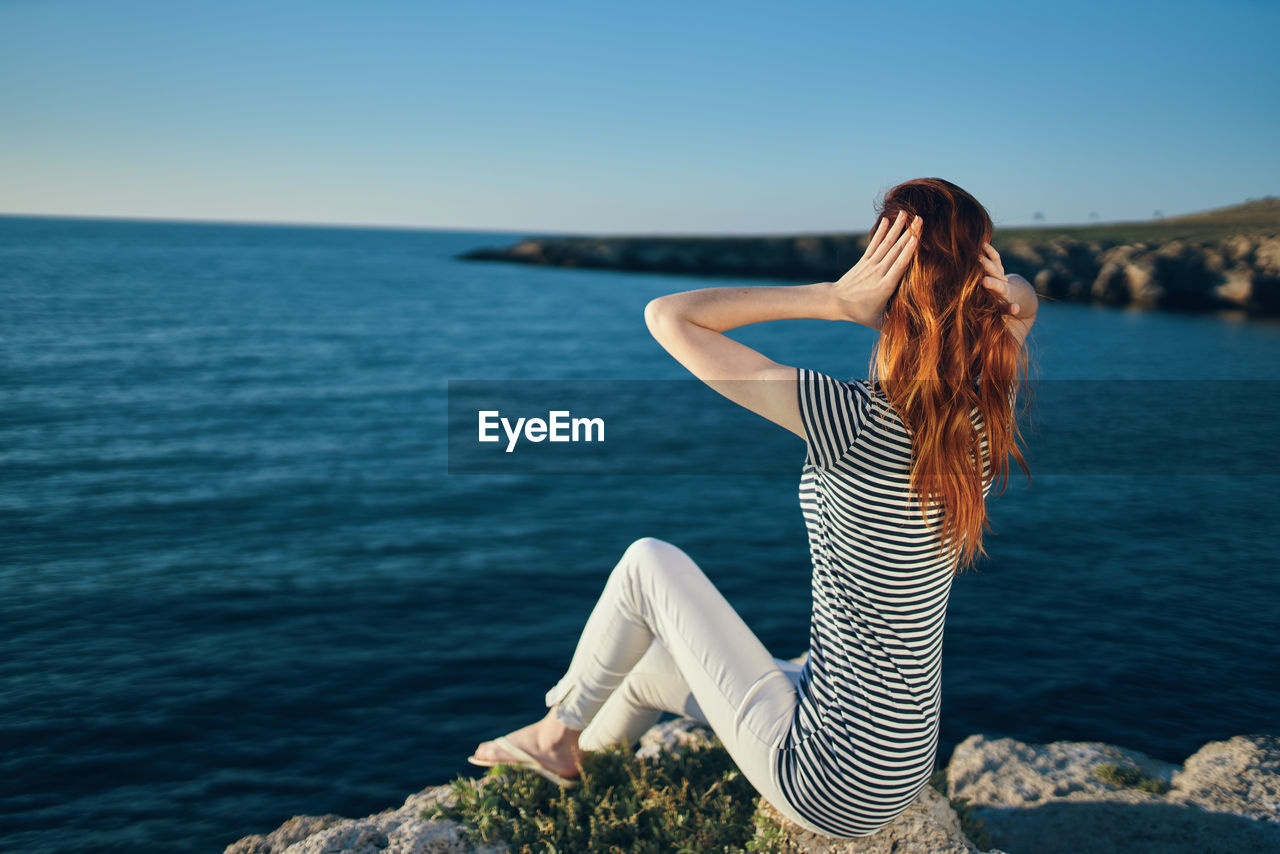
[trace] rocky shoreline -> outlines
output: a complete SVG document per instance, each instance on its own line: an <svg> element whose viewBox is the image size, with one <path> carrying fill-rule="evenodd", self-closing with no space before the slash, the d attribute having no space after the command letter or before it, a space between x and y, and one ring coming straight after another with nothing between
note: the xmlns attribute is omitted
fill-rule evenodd
<svg viewBox="0 0 1280 854"><path fill-rule="evenodd" d="M1033 854L1124 852L1131 854L1202 854L1280 851L1280 737L1255 733L1207 743L1180 765L1155 760L1139 752L1099 742L1060 742L1033 744L975 734L958 744L945 769L945 797L930 784L915 803L892 824L870 837L845 841L818 837L789 823L763 801L757 808L782 824L796 851L808 854ZM226 848L224 854L440 854L508 851L505 845L474 845L466 839L465 826L448 820L428 820L422 813L452 798L450 784L412 793L400 807L355 820L335 815L294 817L269 834L244 837ZM712 744L712 733L692 719L679 718L658 724L643 737L637 756Z"/></svg>
<svg viewBox="0 0 1280 854"><path fill-rule="evenodd" d="M1033 282L1038 293L1054 301L1194 311L1232 310L1259 316L1280 316L1280 233L1247 232L1209 239L1175 239L1128 242L1086 237L1051 236L1032 238L1023 230L1015 236L992 239L1009 273L1018 273ZM549 237L524 239L508 247L477 248L456 256L461 259L628 271L794 280L800 282L835 281L861 257L867 242L866 235L802 235L771 237Z"/></svg>

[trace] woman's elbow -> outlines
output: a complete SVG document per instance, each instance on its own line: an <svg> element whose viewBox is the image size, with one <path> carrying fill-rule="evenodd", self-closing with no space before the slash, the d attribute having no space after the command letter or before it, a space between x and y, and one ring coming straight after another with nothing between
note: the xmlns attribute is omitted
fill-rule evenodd
<svg viewBox="0 0 1280 854"><path fill-rule="evenodd" d="M668 314L669 303L664 301L666 297L658 297L648 302L645 307L644 312L644 320L650 332L655 334L658 326Z"/></svg>

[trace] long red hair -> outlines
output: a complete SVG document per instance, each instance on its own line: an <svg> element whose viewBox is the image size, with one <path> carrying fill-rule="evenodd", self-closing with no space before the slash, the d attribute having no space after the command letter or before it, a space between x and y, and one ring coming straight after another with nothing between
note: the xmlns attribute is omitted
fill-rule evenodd
<svg viewBox="0 0 1280 854"><path fill-rule="evenodd" d="M991 240L993 225L988 212L974 197L953 183L937 178L923 178L899 184L886 193L876 212L892 221L899 211L923 217L923 230L914 256L887 305L880 336L871 355L870 378L878 382L912 438L911 490L920 500L921 513L929 528L939 521L944 552L949 552L959 574L987 553L982 545L984 530L991 531L984 502L984 443L989 451L990 478L1001 480L1000 495L1007 486L1011 453L1030 479L1030 471L1017 443L1021 438L1014 409L1019 381L1025 381L1028 367L1027 350L1005 327L1003 300L983 285L982 244Z"/></svg>

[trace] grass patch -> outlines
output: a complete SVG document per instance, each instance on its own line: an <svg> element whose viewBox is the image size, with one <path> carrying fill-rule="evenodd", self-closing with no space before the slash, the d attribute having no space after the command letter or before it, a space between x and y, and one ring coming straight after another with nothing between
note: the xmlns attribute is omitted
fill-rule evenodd
<svg viewBox="0 0 1280 854"><path fill-rule="evenodd" d="M1096 223L1061 226L1028 226L996 229L995 240L998 248L1001 240L1028 240L1039 245L1060 239L1096 241L1105 246L1140 242L1157 245L1174 240L1214 242L1241 234L1272 235L1280 233L1280 197L1266 196L1236 205L1179 216L1126 222Z"/></svg>
<svg viewBox="0 0 1280 854"><path fill-rule="evenodd" d="M1123 765L1116 763L1102 763L1094 767L1094 772L1097 777L1105 782L1115 785L1129 787L1157 794L1163 794L1169 790L1169 786L1163 780L1143 775L1138 768L1130 765Z"/></svg>
<svg viewBox="0 0 1280 854"><path fill-rule="evenodd" d="M619 745L585 753L578 786L565 790L529 770L510 765L491 767L477 784L461 776L451 784L456 802L424 811L424 819L451 819L465 824L473 842L504 841L516 854L633 854L702 854L707 851L728 854L789 854L794 851L780 824L757 814L759 796L723 747L716 743L709 747L664 752L651 759L637 759L631 749Z"/></svg>

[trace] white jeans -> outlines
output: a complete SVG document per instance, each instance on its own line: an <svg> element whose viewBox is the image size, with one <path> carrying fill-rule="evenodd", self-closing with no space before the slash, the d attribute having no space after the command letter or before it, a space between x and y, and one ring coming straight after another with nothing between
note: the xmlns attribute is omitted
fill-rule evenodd
<svg viewBox="0 0 1280 854"><path fill-rule="evenodd" d="M578 744L586 752L619 743L631 746L666 712L694 718L712 729L744 775L765 800L794 823L817 834L828 835L797 816L780 791L775 768L781 743L786 736L798 699L796 684L802 665L774 658L693 560L682 550L666 541L645 537L631 544L611 573L599 599L587 621L565 676L546 694L545 703L565 725L582 731Z"/></svg>

